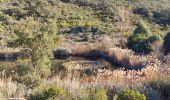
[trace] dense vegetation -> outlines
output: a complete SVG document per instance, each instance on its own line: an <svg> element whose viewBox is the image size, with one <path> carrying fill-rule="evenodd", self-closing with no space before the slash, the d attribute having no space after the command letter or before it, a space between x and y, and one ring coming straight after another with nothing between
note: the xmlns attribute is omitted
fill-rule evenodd
<svg viewBox="0 0 170 100"><path fill-rule="evenodd" d="M170 98L170 53L170 4L169 0L0 0L0 60L2 60L0 63L0 100L5 100L11 98L22 98L30 100L169 100Z"/></svg>

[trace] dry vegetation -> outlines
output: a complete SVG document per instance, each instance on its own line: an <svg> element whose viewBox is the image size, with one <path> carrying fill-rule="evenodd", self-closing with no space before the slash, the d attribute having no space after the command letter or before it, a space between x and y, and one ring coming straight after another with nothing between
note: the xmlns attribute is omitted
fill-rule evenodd
<svg viewBox="0 0 170 100"><path fill-rule="evenodd" d="M0 0L0 83L0 100L10 100L14 99L19 100L101 100L170 100L170 40L170 26L170 15L169 0L97 0ZM67 26L68 23L80 23L83 22L90 22L90 25L70 25Z"/></svg>

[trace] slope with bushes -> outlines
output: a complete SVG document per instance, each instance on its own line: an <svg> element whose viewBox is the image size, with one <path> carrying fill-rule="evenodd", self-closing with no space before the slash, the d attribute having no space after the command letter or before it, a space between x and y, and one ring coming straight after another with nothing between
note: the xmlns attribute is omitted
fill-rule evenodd
<svg viewBox="0 0 170 100"><path fill-rule="evenodd" d="M19 57L15 60L4 59L0 63L0 99L4 100L12 98L24 98L30 100L127 100L169 100L170 96L169 92L170 82L170 73L169 50L170 13L169 0L0 0L0 54L1 58L10 58L12 53L17 53ZM66 55L66 58L58 57L63 59L55 59L53 58L58 55ZM90 57L86 58L79 57L77 56L83 54ZM101 55L106 58L105 59L101 59Z"/></svg>

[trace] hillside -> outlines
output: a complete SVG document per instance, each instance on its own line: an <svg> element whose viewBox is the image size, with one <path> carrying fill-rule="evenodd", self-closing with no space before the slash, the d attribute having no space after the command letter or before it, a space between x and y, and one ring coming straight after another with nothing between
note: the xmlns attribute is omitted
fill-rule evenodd
<svg viewBox="0 0 170 100"><path fill-rule="evenodd" d="M0 0L0 75L0 100L9 100L13 99L22 100L92 100L170 100L170 53L170 0Z"/></svg>

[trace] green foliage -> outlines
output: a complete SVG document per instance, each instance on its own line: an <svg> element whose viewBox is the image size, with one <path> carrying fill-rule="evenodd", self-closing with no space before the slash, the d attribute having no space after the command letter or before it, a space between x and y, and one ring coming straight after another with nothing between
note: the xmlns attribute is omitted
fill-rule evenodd
<svg viewBox="0 0 170 100"><path fill-rule="evenodd" d="M159 36L157 35L152 35L147 25L142 21L140 21L137 26L138 26L135 30L133 34L130 36L128 38L127 44L128 48L129 48L136 52L148 53L152 51L153 51L152 46L151 46L155 41L159 40Z"/></svg>
<svg viewBox="0 0 170 100"><path fill-rule="evenodd" d="M74 0L61 0L62 2L66 3L70 3Z"/></svg>
<svg viewBox="0 0 170 100"><path fill-rule="evenodd" d="M165 25L170 25L170 9L160 9L162 10L154 11L154 16L153 17L155 22L161 25L167 26Z"/></svg>
<svg viewBox="0 0 170 100"><path fill-rule="evenodd" d="M138 34L146 36L144 38L150 35L151 33L148 26L146 25L144 21L140 20L138 24L136 25L139 26L135 29L134 34L138 35Z"/></svg>
<svg viewBox="0 0 170 100"><path fill-rule="evenodd" d="M8 27L10 26L5 26L5 23L0 21L0 46L3 46L1 47L6 46L8 41L11 40L11 39L14 35L10 33L8 29L10 29ZM1 14L0 16L1 17ZM1 18L0 19L1 21ZM4 21L4 20L3 19L3 21Z"/></svg>
<svg viewBox="0 0 170 100"><path fill-rule="evenodd" d="M4 28L0 22L0 46L3 45L3 40L4 36L3 38L4 34Z"/></svg>
<svg viewBox="0 0 170 100"><path fill-rule="evenodd" d="M107 100L107 91L106 90L102 88L90 87L91 88L86 88L85 92L87 93L84 93L81 97L80 96L81 100ZM86 95L85 96L85 94L86 94Z"/></svg>
<svg viewBox="0 0 170 100"><path fill-rule="evenodd" d="M54 98L61 95L65 94L65 92L63 88L52 86L49 87L45 89L44 88L43 94L45 98Z"/></svg>
<svg viewBox="0 0 170 100"><path fill-rule="evenodd" d="M23 85L27 86L28 89L33 89L37 87L42 83L42 79L38 76L34 76L34 74L30 74L26 76L22 79L24 80L21 80L22 84L25 84Z"/></svg>
<svg viewBox="0 0 170 100"><path fill-rule="evenodd" d="M27 16L28 11L26 10L24 10L20 8L10 8L12 9L8 9L4 11L3 10L4 14L5 14L13 17L18 20Z"/></svg>
<svg viewBox="0 0 170 100"><path fill-rule="evenodd" d="M107 94L106 96L107 92L105 89L100 89L98 90L97 91L94 97L94 100L107 100Z"/></svg>
<svg viewBox="0 0 170 100"><path fill-rule="evenodd" d="M67 71L69 71L64 67L66 66L61 65L63 64L58 62L53 64L52 65L51 69L52 75L56 76L54 75L59 75L61 77L59 78L63 78L67 75Z"/></svg>
<svg viewBox="0 0 170 100"><path fill-rule="evenodd" d="M13 70L17 75L18 73L18 76L22 76L27 75L30 73L32 73L34 69L29 65L31 64L24 62L26 63L22 63L20 64L15 66Z"/></svg>
<svg viewBox="0 0 170 100"><path fill-rule="evenodd" d="M164 52L166 55L169 54L170 50L170 32L168 33L167 34L164 39L164 43L163 48L164 46Z"/></svg>
<svg viewBox="0 0 170 100"><path fill-rule="evenodd" d="M95 75L95 73L93 69L87 68L89 69L85 69L81 70L81 74L80 72L81 76L86 75L88 76Z"/></svg>
<svg viewBox="0 0 170 100"><path fill-rule="evenodd" d="M11 75L13 80L18 82L19 83L23 84L29 89L33 89L38 86L42 83L42 80L39 75L35 75L35 73L34 69L30 63L26 62L24 63L26 64L22 63L19 65L13 67L15 68L11 69L13 71L8 73L12 74Z"/></svg>
<svg viewBox="0 0 170 100"><path fill-rule="evenodd" d="M84 39L89 42L92 42L93 40L93 33L87 33L86 35L85 33Z"/></svg>
<svg viewBox="0 0 170 100"><path fill-rule="evenodd" d="M149 1L145 0L147 1L138 1L143 5L137 6L136 7L133 12L135 14L137 14L143 17L143 18L155 23L161 25L159 26L167 27L165 26L170 25L170 8L168 4L169 4L168 0L164 0L164 3L162 0L152 1L154 0L150 1ZM161 7L160 4L163 4Z"/></svg>
<svg viewBox="0 0 170 100"><path fill-rule="evenodd" d="M56 34L56 26L55 21L50 20L46 23L42 23L45 25L42 25L35 21L30 17L23 20L22 19L22 23L15 28L15 31L14 31L17 37L15 40L10 42L9 45L9 46L14 47L18 47L23 48L22 52L24 52L27 57L30 58L31 61L33 66L38 74L42 76L46 76L50 72L51 60L53 57L53 52L52 52L57 45L57 43L59 39Z"/></svg>
<svg viewBox="0 0 170 100"><path fill-rule="evenodd" d="M163 25L169 25L170 21L169 4L168 0L99 0L0 0L0 46L6 46L6 42L10 40L9 45L11 47L16 47L21 49L20 55L21 61L28 60L28 62L24 62L16 65L8 64L4 66L1 61L0 70L1 78L7 77L11 77L13 81L17 81L17 83L22 84L26 86L26 90L36 90L38 86L40 86L43 81L44 77L48 77L49 80L44 81L53 81L54 75L58 76L63 77L73 69L73 74L80 75L78 74L90 76L93 75L95 76L97 71L93 69L85 69L81 70L81 73L74 72L74 67L69 67L70 65L75 66L75 63L68 63L66 67L62 64L58 62L52 65L53 53L52 51L56 48L57 44L60 39L57 35L57 33L61 33L66 37L65 41L69 44L63 46L69 47L82 45L90 45L84 42L100 41L99 37L103 34L107 33L111 36L108 37L113 37L114 45L117 45L118 40L121 38L124 43L126 37L122 37L123 30L128 31L127 34L135 27L131 18L135 20L137 18L131 12L134 6L136 11L133 13L140 15L143 19L148 21L149 25L148 27L142 20L138 25L133 35L129 36L128 41L128 47L133 50L137 52L141 52L148 53L152 51L154 43L159 39L159 36L153 34L157 34L160 29L160 33L165 30L166 32L166 27ZM58 80L64 82L64 85L68 90L73 91L81 89L83 88L87 93L88 95L81 100L107 100L106 90L96 88L89 91L86 87L82 86L82 82L80 87L71 87L68 79L65 83L65 80ZM34 95L31 100L45 100L51 98L55 100L63 94L64 96L64 90L65 89L53 86L49 86L41 92ZM169 43L169 33L165 38L164 47L166 52L169 52ZM55 54L65 55L69 55L70 51L64 50L58 50ZM162 94L156 91L155 94L153 92L145 93L147 97L151 95L156 98L158 98L154 95L160 94ZM109 49L111 46L106 43L100 47L102 48ZM76 23L83 24L87 22L91 25L84 26L74 24ZM63 23L71 23L75 25L68 26L60 25ZM136 94L132 91L132 94L128 92L127 95L133 95L132 97L136 98ZM71 76L71 80L73 85L74 85L74 76ZM73 98L77 99L77 94L73 92ZM167 86L161 91L167 91L169 93ZM76 40L82 40L82 39L87 40L82 43ZM94 54L99 55L100 51ZM115 98L120 98L118 94ZM15 34L15 37L10 38ZM153 29L148 28L151 26ZM48 75L52 72L51 76ZM141 7L138 7L140 3ZM113 33L119 33L117 34L111 34ZM162 36L164 34L158 34ZM80 39L74 39L79 37ZM89 79L91 82L91 77ZM152 31L155 30L155 33ZM162 25L161 27L158 25Z"/></svg>
<svg viewBox="0 0 170 100"><path fill-rule="evenodd" d="M2 23L4 27L11 27L11 26L14 22L15 20L10 16L5 14L1 14L0 12L0 20ZM8 36L10 37L11 36L7 35ZM10 35L12 35L11 33ZM7 30L7 29L6 28L6 30ZM9 29L8 30L9 32Z"/></svg>
<svg viewBox="0 0 170 100"><path fill-rule="evenodd" d="M29 5L27 9L29 9L29 12L28 12L30 16L32 16L39 17L43 20L47 18L55 18L57 13L56 14L56 9L53 9L52 5L46 0L35 0L27 2L29 3Z"/></svg>
<svg viewBox="0 0 170 100"><path fill-rule="evenodd" d="M142 15L142 16L150 18L153 17L153 12L149 9L145 7L138 7L134 9L133 13Z"/></svg>
<svg viewBox="0 0 170 100"><path fill-rule="evenodd" d="M35 75L35 73L34 69L30 63L28 62L15 62L14 64L13 62L11 66L11 63L4 64L0 66L0 73L4 74L2 75L8 78L11 77L13 81L17 81L15 82L20 83L24 85L29 89L33 89L41 84L42 80L39 75Z"/></svg>
<svg viewBox="0 0 170 100"><path fill-rule="evenodd" d="M161 99L161 96L162 94L160 89L152 88L152 85L151 87L149 86L144 87L146 86L141 86L143 87L139 90L143 93L144 93L145 97L146 95L147 100L157 100Z"/></svg>
<svg viewBox="0 0 170 100"><path fill-rule="evenodd" d="M49 86L44 89L43 90L43 91L34 95L31 95L30 100L46 100L50 99L55 100L57 98L59 98L66 95L66 93L64 89L63 88L51 85Z"/></svg>
<svg viewBox="0 0 170 100"><path fill-rule="evenodd" d="M121 93L120 93L114 97L114 100L146 100L146 99L145 95L140 93L139 91L131 90L127 90L125 91Z"/></svg>
<svg viewBox="0 0 170 100"><path fill-rule="evenodd" d="M72 52L66 49L57 49L54 53L54 55L55 57L60 59L65 58L67 58L70 54Z"/></svg>

